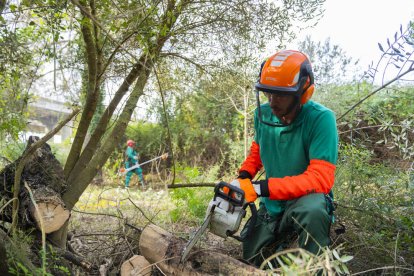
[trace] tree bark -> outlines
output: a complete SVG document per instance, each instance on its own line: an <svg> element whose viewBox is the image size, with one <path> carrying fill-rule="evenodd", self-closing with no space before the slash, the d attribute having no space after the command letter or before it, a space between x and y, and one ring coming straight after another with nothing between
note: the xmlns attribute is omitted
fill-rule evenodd
<svg viewBox="0 0 414 276"><path fill-rule="evenodd" d="M86 95L86 99L82 114L71 149L68 156L64 170L65 178L67 178L75 165L78 158L79 158L87 133L88 129L97 106L100 91L98 81L98 63L98 55L97 50L98 46L94 37L99 34L94 32L93 22L88 16L89 14L83 13L83 17L81 25L82 36L85 43L85 54L87 61L87 65L86 69L88 73L87 83L85 89ZM83 6L82 12L85 10L90 11L89 7Z"/></svg>
<svg viewBox="0 0 414 276"><path fill-rule="evenodd" d="M188 259L184 264L180 264L181 253L185 245L185 241L174 236L170 233L155 225L150 224L145 228L141 234L139 244L140 252L151 264L156 265L161 271L167 275L266 275L265 271L260 270L219 252L211 250L199 250L193 249Z"/></svg>

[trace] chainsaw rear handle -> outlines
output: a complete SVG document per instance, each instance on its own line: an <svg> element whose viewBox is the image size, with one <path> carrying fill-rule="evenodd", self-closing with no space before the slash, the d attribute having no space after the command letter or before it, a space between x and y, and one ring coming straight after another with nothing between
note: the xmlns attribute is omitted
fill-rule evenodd
<svg viewBox="0 0 414 276"><path fill-rule="evenodd" d="M222 198L230 203L234 206L242 207L244 203L245 195L244 191L243 190L239 188L222 181L215 186L215 191L214 200L218 197ZM225 186L227 188L226 191L224 190Z"/></svg>

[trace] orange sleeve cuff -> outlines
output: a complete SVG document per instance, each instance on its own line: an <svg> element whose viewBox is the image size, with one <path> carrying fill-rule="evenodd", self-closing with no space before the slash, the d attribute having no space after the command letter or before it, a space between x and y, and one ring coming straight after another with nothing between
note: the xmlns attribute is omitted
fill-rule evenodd
<svg viewBox="0 0 414 276"><path fill-rule="evenodd" d="M269 198L275 200L290 200L312 193L321 193L328 194L332 188L334 183L336 166L328 161L313 159L305 172L302 174L295 176L289 176L281 178L268 178Z"/></svg>
<svg viewBox="0 0 414 276"><path fill-rule="evenodd" d="M239 172L244 171L246 171L254 178L257 172L263 167L262 162L260 156L260 146L254 141L253 140L250 150L249 154L244 162L243 162Z"/></svg>

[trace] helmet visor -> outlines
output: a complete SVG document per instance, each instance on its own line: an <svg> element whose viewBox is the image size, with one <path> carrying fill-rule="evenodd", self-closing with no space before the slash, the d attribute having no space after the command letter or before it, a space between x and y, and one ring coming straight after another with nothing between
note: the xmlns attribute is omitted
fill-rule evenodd
<svg viewBox="0 0 414 276"><path fill-rule="evenodd" d="M270 86L257 82L255 85L256 90L268 93L281 95L282 96L287 96L291 95L295 96L297 95L301 95L304 86L308 78L307 76L303 76L300 80L295 86L289 87L284 87Z"/></svg>

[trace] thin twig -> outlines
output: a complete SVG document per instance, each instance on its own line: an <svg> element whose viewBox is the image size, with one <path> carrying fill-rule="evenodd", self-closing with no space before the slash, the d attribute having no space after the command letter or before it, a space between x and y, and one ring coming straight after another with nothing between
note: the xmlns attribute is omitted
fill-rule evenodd
<svg viewBox="0 0 414 276"><path fill-rule="evenodd" d="M0 209L0 214L3 212L4 208L15 200L18 200L18 198L13 198L11 199L3 205Z"/></svg>
<svg viewBox="0 0 414 276"><path fill-rule="evenodd" d="M370 93L355 104L350 108L342 115L337 119L337 121L341 120L344 117L354 109L362 103L367 99L376 93L380 91L386 87L399 79L405 75L413 71L414 71L414 68L412 64L409 69L400 75L397 76L381 86Z"/></svg>
<svg viewBox="0 0 414 276"><path fill-rule="evenodd" d="M345 131L339 132L338 133L339 135L354 131L356 131L366 129L379 128L387 126L392 127L404 127L403 125L391 124L389 125L377 125L361 127L357 128L353 128Z"/></svg>
<svg viewBox="0 0 414 276"><path fill-rule="evenodd" d="M158 67L154 66L154 73L156 77L157 82L162 101L163 109L167 128L168 140L168 144L170 148L169 152L171 152L171 157L173 168L173 177L171 183L171 185L175 185L176 171L174 152L172 145L172 141L171 137L172 137L170 128L167 114L166 110L166 106L165 99L162 86L157 72L157 68Z"/></svg>
<svg viewBox="0 0 414 276"><path fill-rule="evenodd" d="M123 218L116 215L105 213L98 213L82 211L74 209L71 210L74 212L84 214L91 215L106 216L113 217L118 219L123 220ZM134 229L137 231L141 231L143 230L127 222L125 222L125 225Z"/></svg>
<svg viewBox="0 0 414 276"><path fill-rule="evenodd" d="M153 223L152 220L153 219L148 218L142 209L133 202L131 198L128 198L129 201L136 207L149 222Z"/></svg>
<svg viewBox="0 0 414 276"><path fill-rule="evenodd" d="M403 270L410 271L414 272L414 270L409 268L401 267L389 266L385 266L387 267L383 267L375 268L363 271L351 274L354 275L361 275L361 274L365 275L369 272L377 271L380 270L397 269Z"/></svg>

